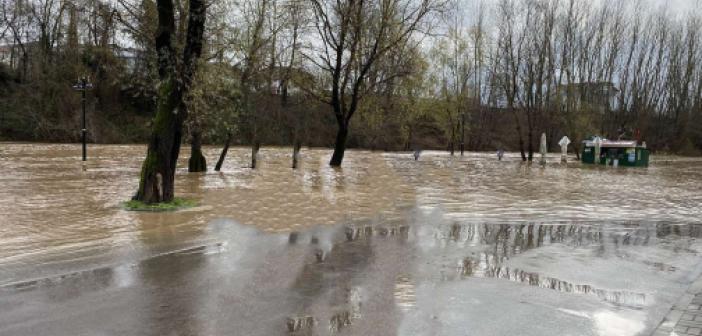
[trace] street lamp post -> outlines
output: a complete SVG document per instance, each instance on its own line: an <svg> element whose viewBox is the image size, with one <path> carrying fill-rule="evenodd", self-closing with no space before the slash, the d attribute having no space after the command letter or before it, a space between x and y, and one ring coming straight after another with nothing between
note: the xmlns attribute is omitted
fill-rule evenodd
<svg viewBox="0 0 702 336"><path fill-rule="evenodd" d="M87 140L86 117L86 91L92 88L92 84L88 81L86 77L82 77L73 87L76 91L81 91L82 116L81 121L81 131L82 153L82 161L86 161L87 157L86 140Z"/></svg>

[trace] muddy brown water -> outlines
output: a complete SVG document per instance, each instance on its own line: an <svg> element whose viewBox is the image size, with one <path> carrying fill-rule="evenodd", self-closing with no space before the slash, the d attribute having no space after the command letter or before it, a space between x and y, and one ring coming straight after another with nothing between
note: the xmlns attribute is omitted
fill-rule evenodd
<svg viewBox="0 0 702 336"><path fill-rule="evenodd" d="M440 152L425 152L417 162L410 153L349 151L341 169L327 167L330 150L303 149L301 169L291 170L291 148L262 148L257 170L248 169L249 148L232 148L221 172L187 174L187 148L182 152L176 184L178 196L198 200L198 207L174 212L154 213L125 211L121 204L134 193L145 146L126 145L90 145L88 163L81 163L78 145L0 143L0 306L13 308L0 311L0 334L147 334L210 335L343 334L460 335L468 328L476 335L524 334L529 335L636 335L650 333L681 294L701 272L702 159L654 156L649 169L586 167L572 159L565 165L554 155L545 166L522 164L514 154L499 162L491 152L452 157ZM219 148L207 147L204 152L212 166Z"/></svg>

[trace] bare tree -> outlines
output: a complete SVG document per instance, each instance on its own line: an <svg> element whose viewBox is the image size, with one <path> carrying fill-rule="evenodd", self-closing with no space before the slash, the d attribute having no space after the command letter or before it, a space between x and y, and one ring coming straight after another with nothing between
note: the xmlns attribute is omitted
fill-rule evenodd
<svg viewBox="0 0 702 336"><path fill-rule="evenodd" d="M498 22L499 26L498 43L498 47L494 50L497 54L494 58L498 60L496 79L504 92L506 105L513 117L519 143L519 148L523 162L528 160L524 150L524 141L522 127L522 122L518 116L517 107L517 100L520 93L519 79L520 69L520 61L524 52L526 36L526 29L519 30L517 23L517 8L514 0L501 0L498 5Z"/></svg>
<svg viewBox="0 0 702 336"><path fill-rule="evenodd" d="M463 154L464 133L466 114L469 107L470 96L475 92L470 86L470 81L476 68L471 60L468 32L463 21L463 15L459 2L452 2L451 10L446 13L445 20L447 24L446 34L438 38L433 48L431 54L434 81L437 86L436 98L442 102L441 114L445 116L442 121L448 141L447 148L452 156L454 155L455 147L458 143L460 150Z"/></svg>
<svg viewBox="0 0 702 336"><path fill-rule="evenodd" d="M237 27L241 32L236 38L230 41L229 45L236 56L235 64L240 68L240 75L238 79L240 84L242 105L248 126L249 137L252 148L251 168L255 168L257 152L260 147L259 122L253 100L253 94L261 90L270 90L269 84L261 78L262 72L266 67L266 57L267 48L271 41L273 31L278 28L267 29L266 23L272 2L268 0L249 0L241 3L240 10L242 14L242 26ZM226 156L232 135L230 133L214 170L219 170Z"/></svg>
<svg viewBox="0 0 702 336"><path fill-rule="evenodd" d="M373 66L391 50L411 39L413 35L421 30L429 15L438 5L434 0L345 0L340 1L322 0L310 0L314 8L315 26L322 46L313 45L305 57L322 72L329 87L321 87L319 96L321 100L331 106L338 128L333 155L330 161L330 166L341 166L344 157L351 119L356 112L362 98L376 83L368 82L368 76Z"/></svg>

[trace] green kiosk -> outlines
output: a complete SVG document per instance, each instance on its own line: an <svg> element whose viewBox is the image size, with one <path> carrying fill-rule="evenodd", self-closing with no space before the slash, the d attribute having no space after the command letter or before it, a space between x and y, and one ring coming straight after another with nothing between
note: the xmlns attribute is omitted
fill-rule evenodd
<svg viewBox="0 0 702 336"><path fill-rule="evenodd" d="M648 167L650 151L646 147L645 142L640 145L635 140L627 140L613 141L594 137L593 139L583 141L583 146L581 158L582 162L586 164L596 164L617 166L642 167Z"/></svg>

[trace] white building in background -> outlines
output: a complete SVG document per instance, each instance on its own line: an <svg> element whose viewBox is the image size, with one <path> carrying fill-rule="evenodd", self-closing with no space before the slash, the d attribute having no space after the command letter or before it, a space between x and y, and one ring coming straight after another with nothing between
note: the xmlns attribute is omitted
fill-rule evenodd
<svg viewBox="0 0 702 336"><path fill-rule="evenodd" d="M0 63L11 65L12 51L13 46L8 44L2 44L4 45L0 45Z"/></svg>
<svg viewBox="0 0 702 336"><path fill-rule="evenodd" d="M140 58L144 57L144 51L138 48L122 47L112 44L109 47L115 57L123 62L127 71L132 72L136 70L137 64ZM18 44L7 43L5 44L0 44L0 63L14 69L20 65L22 54L22 47ZM36 49L38 42L29 42L24 44L24 46L31 58L31 56ZM78 50L82 51L87 47L84 45L79 45Z"/></svg>
<svg viewBox="0 0 702 336"><path fill-rule="evenodd" d="M0 63L6 64L12 68L16 68L18 65L22 56L22 48L19 44L9 43L4 44L0 44ZM24 46L28 51L31 55L31 50L37 46L38 42L29 42L24 44Z"/></svg>
<svg viewBox="0 0 702 336"><path fill-rule="evenodd" d="M116 58L124 62L125 67L128 72L133 72L137 68L138 62L140 58L144 57L142 49L130 47L122 47L112 44L111 48Z"/></svg>
<svg viewBox="0 0 702 336"><path fill-rule="evenodd" d="M612 82L588 82L586 83L577 83L560 85L557 91L557 98L561 108L566 109L569 105L576 109L587 108L591 108L603 113L617 109L617 99L619 91Z"/></svg>

